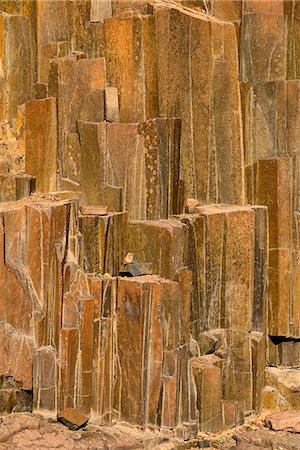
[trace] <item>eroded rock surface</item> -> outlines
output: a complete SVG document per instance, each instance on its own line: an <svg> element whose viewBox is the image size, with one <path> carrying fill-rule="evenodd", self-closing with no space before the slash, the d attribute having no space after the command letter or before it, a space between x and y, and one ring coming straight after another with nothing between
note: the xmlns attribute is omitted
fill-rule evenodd
<svg viewBox="0 0 300 450"><path fill-rule="evenodd" d="M52 425L33 415L8 418L3 426L3 448L27 448L32 441L37 448L156 448L206 448L269 448L271 439L279 445L299 448L289 436L277 437L271 430L238 428L236 436L227 430L241 426L250 414L262 411L285 412L290 419L300 407L300 163L299 4L293 0L254 1L250 0L85 0L73 1L15 0L0 3L0 413L33 411L56 419L58 411L78 411L93 422L106 427L99 447L96 442L101 432L93 429L76 440L67 430L60 436L60 425ZM123 421L144 431L131 433L122 428Z"/></svg>

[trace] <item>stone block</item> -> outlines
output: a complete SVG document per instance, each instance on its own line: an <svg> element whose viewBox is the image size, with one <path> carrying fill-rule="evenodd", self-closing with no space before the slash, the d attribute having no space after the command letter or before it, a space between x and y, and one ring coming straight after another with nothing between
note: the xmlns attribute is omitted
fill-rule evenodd
<svg viewBox="0 0 300 450"><path fill-rule="evenodd" d="M222 396L222 373L220 368L213 365L206 364L196 358L193 358L192 363L192 369L197 390L197 405L199 412L199 430L206 432L218 433L222 431L223 427L221 402Z"/></svg>
<svg viewBox="0 0 300 450"><path fill-rule="evenodd" d="M18 106L33 98L33 87L34 73L33 56L30 39L30 30L29 19L20 15L13 15L1 14L0 19L0 57L2 61L1 70L1 74L4 79L3 88L7 92L1 96L1 110L3 113L2 120L8 116L11 127L15 126Z"/></svg>
<svg viewBox="0 0 300 450"><path fill-rule="evenodd" d="M253 383L252 368L252 362L251 341L249 333L232 329L226 331L227 349L227 357L224 370L224 379L223 396L224 400L238 401L241 409L245 413L252 410Z"/></svg>
<svg viewBox="0 0 300 450"><path fill-rule="evenodd" d="M37 190L41 192L50 192L56 190L57 166L57 119L56 98L48 98L50 99L36 100L26 102L25 107L25 166L26 172L36 178L37 186Z"/></svg>
<svg viewBox="0 0 300 450"><path fill-rule="evenodd" d="M180 211L179 174L179 161L180 157L179 138L180 122L176 119L156 119L140 124L106 123L78 122L82 156L82 172L81 185L88 204L103 204L105 200L105 186L123 188L123 210L127 210L130 219L154 219L165 218L174 213Z"/></svg>
<svg viewBox="0 0 300 450"><path fill-rule="evenodd" d="M266 385L270 386L278 390L280 395L281 403L285 403L285 409L298 410L300 402L300 394L297 388L299 385L299 370L291 368L281 368L269 367L266 371ZM285 402L281 399L283 398Z"/></svg>
<svg viewBox="0 0 300 450"><path fill-rule="evenodd" d="M120 120L119 103L118 92L117 88L113 87L106 87L105 90L105 117L106 121L113 122L119 122Z"/></svg>
<svg viewBox="0 0 300 450"><path fill-rule="evenodd" d="M221 328L235 328L251 331L253 291L255 218L251 207L239 207L223 205L214 206L206 206L196 207L195 214L177 216L189 227L188 266L193 274L193 296L191 314L192 331L193 337L197 340L200 333L205 330Z"/></svg>
<svg viewBox="0 0 300 450"><path fill-rule="evenodd" d="M136 16L124 19L118 18L113 18L105 20L104 27L104 33L106 46L105 51L107 66L107 77L108 85L116 87L118 89L120 101L120 118L121 122L142 122L148 119L158 116L157 82L156 61L156 45L155 26L153 16L148 15L144 17L138 17Z"/></svg>
<svg viewBox="0 0 300 450"><path fill-rule="evenodd" d="M282 6L279 11L258 11L244 12L242 19L241 32L241 77L243 81L257 82L283 80L286 79L286 59L287 54L286 45L286 37L285 20Z"/></svg>
<svg viewBox="0 0 300 450"><path fill-rule="evenodd" d="M237 44L234 25L217 20L195 11L188 10L176 4L164 4L164 8L156 8L155 13L157 42L159 42L158 53L158 75L159 113L161 117L180 117L182 121L181 136L181 177L185 182L187 197L197 198L204 203L223 203L244 204L243 181L243 147L241 133L241 116L240 97L237 79L238 63Z"/></svg>
<svg viewBox="0 0 300 450"><path fill-rule="evenodd" d="M60 332L59 357L60 361L60 388L58 406L59 409L71 408L74 406L75 392L77 385L76 373L77 357L79 349L79 330L75 328L62 328Z"/></svg>
<svg viewBox="0 0 300 450"><path fill-rule="evenodd" d="M90 17L91 22L103 22L105 18L106 19L111 17L112 15L112 0L91 0L91 4Z"/></svg>
<svg viewBox="0 0 300 450"><path fill-rule="evenodd" d="M58 377L58 355L56 350L53 346L39 347L33 362L33 405L34 409L40 412L57 412Z"/></svg>
<svg viewBox="0 0 300 450"><path fill-rule="evenodd" d="M127 222L127 213L111 213L104 215L91 214L82 215L79 220L79 228L83 236L84 244L84 258L85 270L89 273L98 273L103 274L108 273L112 276L117 276L123 263L124 258L127 252L127 239L128 235Z"/></svg>
<svg viewBox="0 0 300 450"><path fill-rule="evenodd" d="M139 260L147 263L151 263L152 272L168 279L175 279L176 274L179 269L186 266L186 255L188 243L188 230L186 226L178 221L173 219L168 220L152 221L131 221L128 225L129 236L128 245L128 249L136 255Z"/></svg>
<svg viewBox="0 0 300 450"><path fill-rule="evenodd" d="M262 392L265 385L265 371L267 363L266 358L266 335L260 332L251 331L250 336L251 341L252 363L252 369L253 391L253 410L259 412L261 408L261 402Z"/></svg>
<svg viewBox="0 0 300 450"><path fill-rule="evenodd" d="M32 390L32 365L35 352L35 347L34 340L30 337L19 333L8 323L1 321L0 326L0 340L2 349L0 361L0 374L6 376L12 376L16 382L20 382L24 390Z"/></svg>
<svg viewBox="0 0 300 450"><path fill-rule="evenodd" d="M77 60L75 56L72 56L53 60L50 65L49 78L49 95L57 97L58 125L58 159L60 162L58 169L61 182L58 186L68 183L73 186L72 190L78 190L80 175L77 168L80 167L80 154L77 153L69 154L68 143L68 135L77 132L77 120L80 119L80 113L85 117L87 107L91 113L88 105L91 100L95 101L95 91L103 90L105 85L105 66L103 58L85 59L81 59ZM93 115L88 117L94 120L99 118L101 114L101 103ZM70 159L74 168L70 171Z"/></svg>
<svg viewBox="0 0 300 450"><path fill-rule="evenodd" d="M290 314L290 291L291 287L292 255L292 163L289 157L275 159L261 160L256 163L253 168L254 178L254 203L268 206L269 232L269 300L270 304L269 313L269 334L276 336L290 336L289 318ZM251 176L249 170L246 177Z"/></svg>

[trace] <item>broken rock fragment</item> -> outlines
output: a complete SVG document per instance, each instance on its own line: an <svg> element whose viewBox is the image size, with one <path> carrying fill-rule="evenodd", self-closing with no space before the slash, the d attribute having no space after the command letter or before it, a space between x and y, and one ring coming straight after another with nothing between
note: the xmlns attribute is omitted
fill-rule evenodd
<svg viewBox="0 0 300 450"><path fill-rule="evenodd" d="M57 420L62 423L70 429L75 431L83 427L87 424L88 420L88 417L83 414L78 410L73 408L68 408L58 413Z"/></svg>
<svg viewBox="0 0 300 450"><path fill-rule="evenodd" d="M265 418L265 422L268 427L276 431L289 431L297 433L300 433L300 410L294 410L290 411L284 411L276 413L269 415Z"/></svg>

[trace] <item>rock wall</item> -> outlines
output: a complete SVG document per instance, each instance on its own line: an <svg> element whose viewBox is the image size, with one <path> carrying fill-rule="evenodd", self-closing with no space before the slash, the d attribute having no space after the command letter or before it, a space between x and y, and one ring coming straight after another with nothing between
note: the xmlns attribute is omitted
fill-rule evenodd
<svg viewBox="0 0 300 450"><path fill-rule="evenodd" d="M245 414L265 408L274 409L300 409L300 398L293 387L300 383L300 246L299 242L300 154L299 14L297 1L206 0L88 0L68 1L0 1L0 342L0 411L5 412L31 410L54 415L63 408L74 407L108 425L124 420L138 426L175 432L178 438L187 439L202 431L216 433L241 423ZM133 258L141 269L135 273L122 269L128 258Z"/></svg>

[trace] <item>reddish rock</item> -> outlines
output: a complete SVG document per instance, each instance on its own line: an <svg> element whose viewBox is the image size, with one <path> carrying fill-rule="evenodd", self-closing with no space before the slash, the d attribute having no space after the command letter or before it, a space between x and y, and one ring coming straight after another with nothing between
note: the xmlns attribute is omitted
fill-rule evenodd
<svg viewBox="0 0 300 450"><path fill-rule="evenodd" d="M265 421L266 425L270 428L276 431L288 431L296 433L300 433L300 410L294 410L292 411L285 411L273 414L266 416Z"/></svg>

